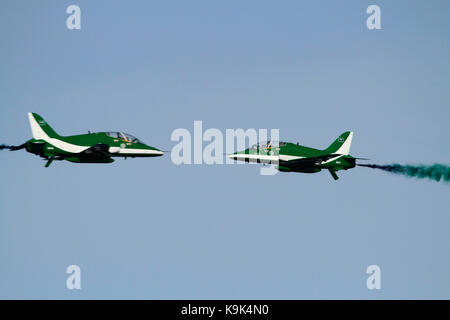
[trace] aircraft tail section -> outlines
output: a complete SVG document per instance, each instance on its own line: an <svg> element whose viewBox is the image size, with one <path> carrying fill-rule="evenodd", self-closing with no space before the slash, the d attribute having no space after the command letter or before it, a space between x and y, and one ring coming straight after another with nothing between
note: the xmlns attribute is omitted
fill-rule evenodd
<svg viewBox="0 0 450 320"><path fill-rule="evenodd" d="M353 135L353 132L349 131L342 133L327 149L323 150L330 154L337 154L348 155L350 151L351 144Z"/></svg>
<svg viewBox="0 0 450 320"><path fill-rule="evenodd" d="M35 113L28 113L28 116L32 133L34 139L41 140L39 139L51 138L55 138L60 137L41 116Z"/></svg>

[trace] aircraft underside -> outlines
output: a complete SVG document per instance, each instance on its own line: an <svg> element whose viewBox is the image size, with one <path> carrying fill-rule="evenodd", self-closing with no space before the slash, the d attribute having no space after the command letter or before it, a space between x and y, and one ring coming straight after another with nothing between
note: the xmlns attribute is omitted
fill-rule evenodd
<svg viewBox="0 0 450 320"><path fill-rule="evenodd" d="M282 172L311 173L316 173L322 171L322 169L327 169L335 180L339 179L336 172L340 170L346 170L355 167L355 159L350 156L335 154L331 154L314 157L299 157L295 159L287 161L282 160L270 161L264 156L260 158L257 156L252 155L250 159L246 153L238 156L234 155L230 155L233 159L247 162L262 163L264 164L269 163L276 164L277 169Z"/></svg>
<svg viewBox="0 0 450 320"><path fill-rule="evenodd" d="M96 145L80 153L60 153L56 152L50 153L46 150L46 143L36 142L29 142L19 147L24 148L29 152L39 156L48 161L44 167L48 167L55 160L59 161L64 160L75 163L110 163L114 162L113 157L120 157L125 159L129 157L133 158L138 157L156 157L161 155L159 154L140 154L130 153L126 154L120 153L109 153L109 146L105 145Z"/></svg>

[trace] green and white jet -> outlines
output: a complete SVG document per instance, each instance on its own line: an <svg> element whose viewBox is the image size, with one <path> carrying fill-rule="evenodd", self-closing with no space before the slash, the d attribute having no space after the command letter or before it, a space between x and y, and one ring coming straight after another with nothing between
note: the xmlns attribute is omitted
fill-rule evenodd
<svg viewBox="0 0 450 320"><path fill-rule="evenodd" d="M44 167L48 167L54 160L65 160L77 163L109 163L114 162L113 157L155 157L164 155L163 151L145 144L134 136L123 132L99 132L69 136L61 136L54 131L50 126L42 117L35 113L28 113L33 138L18 146L1 146L2 149L7 148L13 151L22 149L48 160Z"/></svg>
<svg viewBox="0 0 450 320"><path fill-rule="evenodd" d="M328 170L334 179L338 179L336 172L340 170L347 170L355 167L357 159L369 160L362 158L355 158L349 155L353 132L347 131L339 136L329 147L323 150L315 149L287 142L279 142L278 144L271 141L257 144L250 148L243 151L228 155L231 159L249 162L277 164L276 169L283 172L317 173L324 169Z"/></svg>

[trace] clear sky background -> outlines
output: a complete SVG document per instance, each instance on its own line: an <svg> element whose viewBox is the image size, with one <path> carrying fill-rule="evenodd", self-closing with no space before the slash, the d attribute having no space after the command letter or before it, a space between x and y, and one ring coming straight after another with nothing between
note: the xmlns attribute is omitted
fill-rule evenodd
<svg viewBox="0 0 450 320"><path fill-rule="evenodd" d="M20 144L32 137L26 112L39 112L61 135L120 130L133 134L148 144L168 151L176 144L170 141L171 132L179 127L193 131L193 120L202 120L204 128L279 128L281 139L323 149L346 130L354 131L351 155L371 158L373 163L449 164L450 1L41 1L8 1L0 5L0 143ZM169 154L159 158L118 160L112 164L77 164L56 161L48 169L37 156L23 152L0 152L0 298L56 298L60 299L123 298L167 299L175 298L276 299L331 298L450 298L450 188L448 184L406 178L362 167L339 173L340 180L334 181L329 173L260 175L258 165L173 165ZM372 3L381 6L382 30L369 31L366 27L366 7ZM82 7L82 30L66 29L66 9L72 3ZM66 290L66 267L73 264L81 266L82 290ZM366 268L373 263L381 267L381 290L366 289Z"/></svg>

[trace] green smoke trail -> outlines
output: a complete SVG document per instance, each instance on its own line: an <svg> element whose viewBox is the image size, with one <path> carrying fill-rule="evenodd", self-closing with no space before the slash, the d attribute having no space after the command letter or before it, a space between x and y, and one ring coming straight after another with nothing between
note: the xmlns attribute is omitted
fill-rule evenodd
<svg viewBox="0 0 450 320"><path fill-rule="evenodd" d="M419 165L415 166L411 165L403 165L397 164L387 165L365 164L357 164L360 166L383 170L391 173L404 175L410 177L414 177L420 179L427 178L435 181L439 181L450 182L450 167L446 165L441 164L427 165Z"/></svg>

